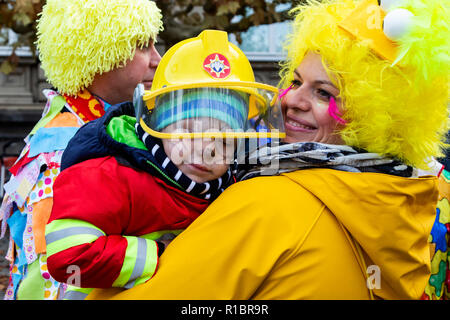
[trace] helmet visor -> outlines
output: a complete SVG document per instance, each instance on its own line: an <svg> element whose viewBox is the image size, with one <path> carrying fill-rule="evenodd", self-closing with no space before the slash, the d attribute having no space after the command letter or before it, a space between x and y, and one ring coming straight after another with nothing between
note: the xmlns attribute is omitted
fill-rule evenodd
<svg viewBox="0 0 450 320"><path fill-rule="evenodd" d="M277 96L278 92L275 87L266 86L272 90L265 88L248 87L240 83L234 85L221 83L221 87L170 88L165 88L143 96L147 107L139 113L141 126L150 134L162 139L203 138L284 138L283 120L279 103Z"/></svg>

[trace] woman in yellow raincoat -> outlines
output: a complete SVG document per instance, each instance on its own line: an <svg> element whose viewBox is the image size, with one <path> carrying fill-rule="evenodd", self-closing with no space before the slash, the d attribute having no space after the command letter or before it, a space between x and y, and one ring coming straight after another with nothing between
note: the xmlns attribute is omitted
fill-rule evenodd
<svg viewBox="0 0 450 320"><path fill-rule="evenodd" d="M420 299L431 275L429 237L436 215L438 196L438 179L431 175L419 178L417 168L427 170L431 157L441 157L448 125L449 44L448 3L438 0L386 1L367 0L311 0L296 8L293 29L287 44L288 56L281 73L283 90L281 96L286 136L284 143L245 157L257 161L257 165L239 175L241 181L228 189L185 231L170 244L161 258L158 272L150 281L127 291L110 290L93 292L88 298L95 299ZM267 176L268 161L279 175Z"/></svg>

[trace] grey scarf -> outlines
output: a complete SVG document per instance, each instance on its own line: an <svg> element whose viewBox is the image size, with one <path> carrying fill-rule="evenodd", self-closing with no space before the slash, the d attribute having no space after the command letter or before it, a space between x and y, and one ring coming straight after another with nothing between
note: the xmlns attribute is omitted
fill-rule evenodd
<svg viewBox="0 0 450 320"><path fill-rule="evenodd" d="M404 164L397 160L384 157L374 153L370 153L344 145L334 145L311 142L297 142L299 143L283 144L274 147L264 146L246 155L244 159L238 160L235 172L236 177L238 181L246 180L257 176L266 175L274 175L309 168L328 168L342 171L353 172L375 172L389 174L404 177L411 177L415 174L415 170L411 167Z"/></svg>

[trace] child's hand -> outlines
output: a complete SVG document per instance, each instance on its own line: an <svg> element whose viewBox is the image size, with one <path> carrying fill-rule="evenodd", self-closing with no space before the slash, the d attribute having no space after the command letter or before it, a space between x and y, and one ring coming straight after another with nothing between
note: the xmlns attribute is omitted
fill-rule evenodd
<svg viewBox="0 0 450 320"><path fill-rule="evenodd" d="M175 240L176 235L172 233L168 233L161 236L161 237L154 241L164 244L164 247L159 253L160 256L165 249L170 243L174 238Z"/></svg>

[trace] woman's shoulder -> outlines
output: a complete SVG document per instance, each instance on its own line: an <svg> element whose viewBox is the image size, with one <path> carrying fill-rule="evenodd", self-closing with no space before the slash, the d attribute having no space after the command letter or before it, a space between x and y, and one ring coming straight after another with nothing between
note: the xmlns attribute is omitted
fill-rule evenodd
<svg viewBox="0 0 450 320"><path fill-rule="evenodd" d="M290 179L285 176L281 175L274 176L261 176L253 178L233 184L229 189L233 190L234 192L241 193L241 192L245 193L249 200L254 197L258 199L262 196L268 198L275 196L280 197L286 197L294 193L296 194L300 192L305 189L300 186Z"/></svg>
<svg viewBox="0 0 450 320"><path fill-rule="evenodd" d="M272 213L279 217L283 215L287 217L297 216L301 211L303 215L307 212L314 214L323 208L323 203L309 191L303 187L287 177L282 175L275 176L262 176L239 182L226 189L217 200L213 202L213 205L225 205L234 206L252 214L259 214L262 212L269 215Z"/></svg>

